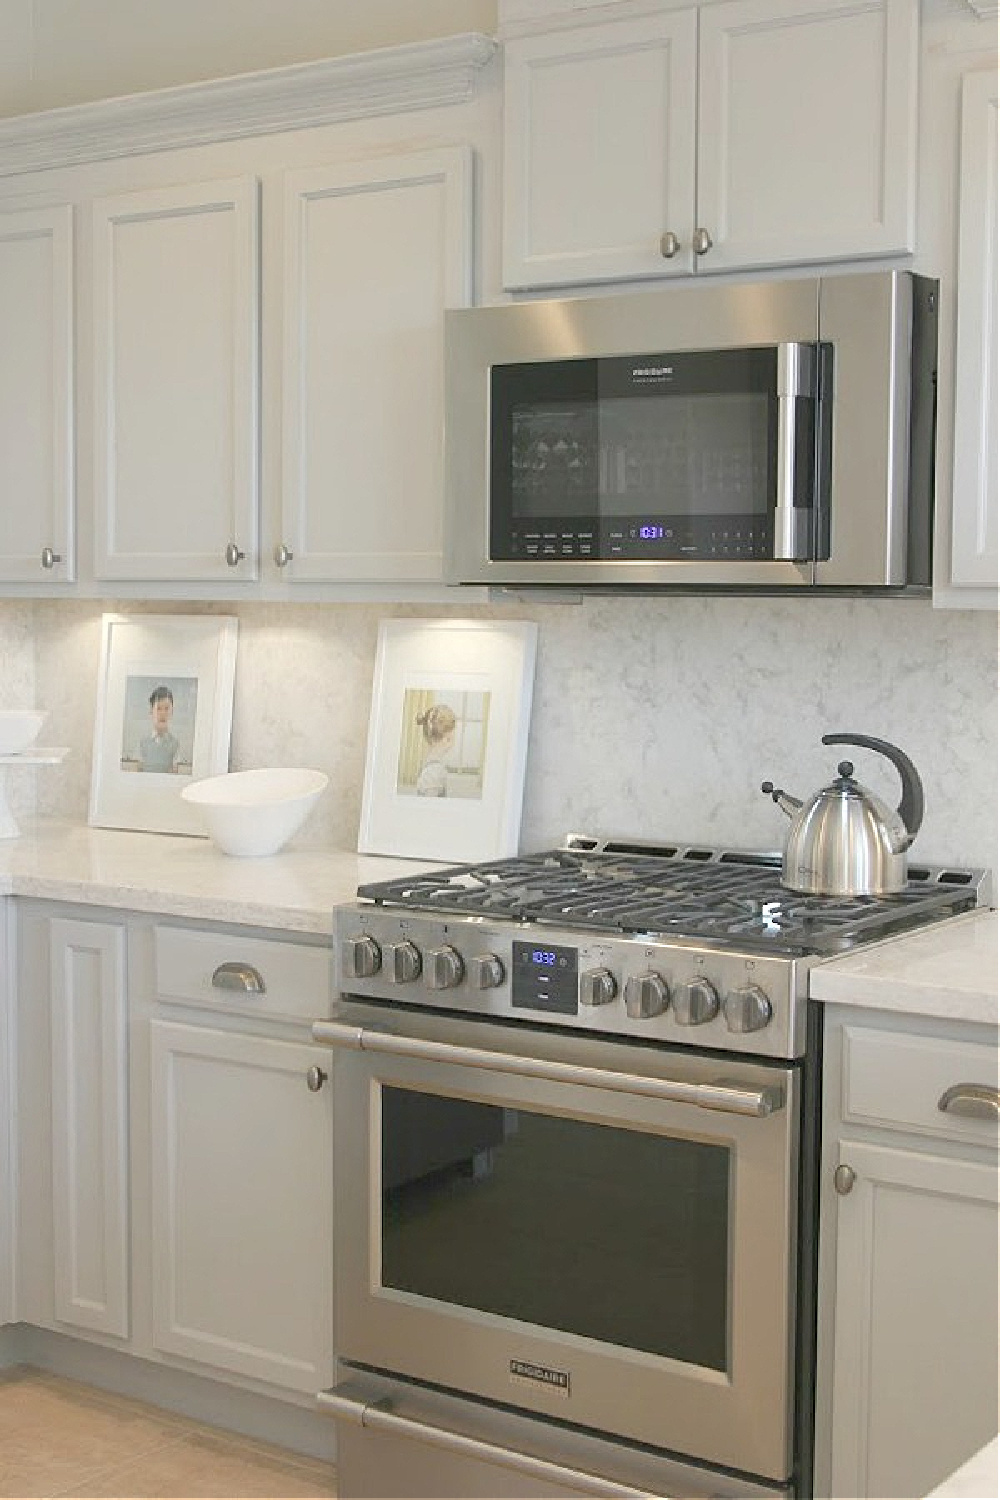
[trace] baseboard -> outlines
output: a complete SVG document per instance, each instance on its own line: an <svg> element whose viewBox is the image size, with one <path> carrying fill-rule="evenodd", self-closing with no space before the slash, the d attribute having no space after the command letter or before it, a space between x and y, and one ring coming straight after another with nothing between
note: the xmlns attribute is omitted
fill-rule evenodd
<svg viewBox="0 0 1000 1500"><path fill-rule="evenodd" d="M271 1398L78 1339L25 1324L14 1324L0 1329L0 1369L23 1363L122 1396L138 1400L207 1425L285 1448L308 1457L331 1463L335 1462L334 1422L297 1398Z"/></svg>

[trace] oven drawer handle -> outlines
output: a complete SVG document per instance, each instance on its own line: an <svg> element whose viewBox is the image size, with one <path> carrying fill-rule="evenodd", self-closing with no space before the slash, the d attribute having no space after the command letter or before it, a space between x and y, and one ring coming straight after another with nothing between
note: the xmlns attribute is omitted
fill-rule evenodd
<svg viewBox="0 0 1000 1500"><path fill-rule="evenodd" d="M403 1415L392 1410L391 1398L385 1397L369 1402L342 1395L333 1390L318 1393L317 1403L325 1411L369 1430L424 1443L470 1458L497 1465L542 1482L564 1485L576 1492L625 1500L652 1500L651 1493L611 1481L593 1474L530 1455L420 1419Z"/></svg>
<svg viewBox="0 0 1000 1500"><path fill-rule="evenodd" d="M336 1022L317 1021L311 1029L315 1040L332 1046L497 1071L554 1082L580 1084L621 1093L657 1098L727 1113L764 1118L782 1108L785 1102L785 1088L778 1082L755 1088L721 1080L708 1083L696 1083L642 1076L543 1059L520 1056L387 1033Z"/></svg>

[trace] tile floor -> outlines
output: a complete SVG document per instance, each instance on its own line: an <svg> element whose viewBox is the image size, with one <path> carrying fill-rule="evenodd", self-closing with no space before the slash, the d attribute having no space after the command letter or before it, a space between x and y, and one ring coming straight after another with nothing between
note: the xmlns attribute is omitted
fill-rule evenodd
<svg viewBox="0 0 1000 1500"><path fill-rule="evenodd" d="M57 1497L100 1497L123 1500L127 1497L182 1497L193 1500L233 1497L238 1500L336 1496L332 1466L194 1423L158 1409L25 1366L0 1371L0 1497L41 1500Z"/></svg>

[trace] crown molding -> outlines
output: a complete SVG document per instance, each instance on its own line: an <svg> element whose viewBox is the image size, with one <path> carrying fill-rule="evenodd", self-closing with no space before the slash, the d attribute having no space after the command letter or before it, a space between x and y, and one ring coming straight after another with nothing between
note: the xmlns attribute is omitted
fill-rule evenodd
<svg viewBox="0 0 1000 1500"><path fill-rule="evenodd" d="M1000 0L965 0L966 4L980 20L998 19L1000 15Z"/></svg>
<svg viewBox="0 0 1000 1500"><path fill-rule="evenodd" d="M383 114L461 103L474 96L477 73L491 60L498 46L493 38L474 32L438 41L415 43L36 113L0 119L0 177L51 168L327 124Z"/></svg>

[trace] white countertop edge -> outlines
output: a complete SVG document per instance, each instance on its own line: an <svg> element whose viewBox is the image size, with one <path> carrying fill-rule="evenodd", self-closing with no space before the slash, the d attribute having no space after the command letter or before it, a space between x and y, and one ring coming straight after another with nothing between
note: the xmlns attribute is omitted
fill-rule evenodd
<svg viewBox="0 0 1000 1500"><path fill-rule="evenodd" d="M997 1026L1000 1022L998 999L998 914L994 908L977 908L923 928L919 928L816 964L810 971L809 997L828 1003Z"/></svg>

